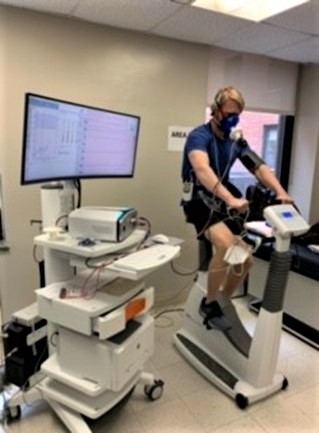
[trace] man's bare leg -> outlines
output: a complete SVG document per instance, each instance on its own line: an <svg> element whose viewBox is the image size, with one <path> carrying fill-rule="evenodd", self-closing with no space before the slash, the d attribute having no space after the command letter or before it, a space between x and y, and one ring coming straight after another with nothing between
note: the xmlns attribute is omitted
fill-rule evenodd
<svg viewBox="0 0 319 433"><path fill-rule="evenodd" d="M225 331L230 329L231 325L224 315L220 305L217 301L217 295L221 288L227 283L228 271L228 266L224 259L225 254L230 245L234 244L236 240L236 236L231 232L225 224L221 222L209 227L205 234L210 241L214 249L213 257L210 263L208 271L207 290L207 297L202 300L200 307L200 313L204 318L204 324L209 328L216 328Z"/></svg>
<svg viewBox="0 0 319 433"><path fill-rule="evenodd" d="M248 251L249 255L245 262L242 264L234 265L230 268L224 283L223 290L224 295L229 299L231 298L234 292L244 281L247 275L253 264L253 260L250 253L250 248L245 242L238 238L236 245L240 245L243 248Z"/></svg>

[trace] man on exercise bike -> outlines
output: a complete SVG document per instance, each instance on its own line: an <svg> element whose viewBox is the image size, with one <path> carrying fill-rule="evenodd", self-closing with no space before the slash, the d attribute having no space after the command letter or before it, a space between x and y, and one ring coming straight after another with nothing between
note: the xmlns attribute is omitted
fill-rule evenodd
<svg viewBox="0 0 319 433"><path fill-rule="evenodd" d="M225 297L230 298L235 290L245 278L252 264L252 259L249 254L245 255L248 250L248 245L239 236L243 230L244 215L248 210L249 204L246 199L238 196L232 189L229 183L229 175L231 168L236 160L240 159L246 168L255 175L262 184L274 191L277 199L284 203L293 203L292 199L284 189L275 175L262 159L254 152L242 137L230 138L231 131L238 123L245 104L242 94L232 86L220 89L217 93L211 106L211 120L207 123L195 128L189 135L185 145L182 167L182 177L184 188L183 198L181 203L186 217L186 221L193 224L197 232L198 239L207 239L214 249L213 256L209 264L208 277L207 297L202 299L199 311L207 328L214 328L224 331L230 329L231 325L223 314L222 307L217 300L217 294L221 289ZM230 269L224 257L235 246L241 247L245 258L242 264L234 264ZM232 215L233 210L237 211L237 216Z"/></svg>

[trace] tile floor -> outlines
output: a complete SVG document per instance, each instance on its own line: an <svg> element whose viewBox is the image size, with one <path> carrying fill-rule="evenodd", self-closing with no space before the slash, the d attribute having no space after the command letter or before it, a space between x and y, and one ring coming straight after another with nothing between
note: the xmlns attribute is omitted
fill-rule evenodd
<svg viewBox="0 0 319 433"><path fill-rule="evenodd" d="M143 388L138 386L125 404L90 424L93 433L112 432L127 433L275 433L318 433L319 427L319 352L283 330L278 367L289 380L289 388L267 399L254 404L244 410L240 410L232 400L223 394L195 371L181 356L172 344L172 335L180 327L181 313L175 312L162 315L156 320L156 350L146 369L165 381L164 393L158 401L150 402L144 395ZM64 433L68 431L43 400L30 406L23 406L21 419L0 428L0 432L25 433ZM253 332L257 316L248 310L246 298L235 299L236 306L240 313L249 332Z"/></svg>

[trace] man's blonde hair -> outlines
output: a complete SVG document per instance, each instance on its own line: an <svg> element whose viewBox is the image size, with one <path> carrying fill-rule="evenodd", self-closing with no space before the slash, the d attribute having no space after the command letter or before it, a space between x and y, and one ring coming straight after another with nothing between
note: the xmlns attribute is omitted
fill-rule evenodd
<svg viewBox="0 0 319 433"><path fill-rule="evenodd" d="M236 102L237 103L239 107L241 112L242 112L245 106L245 102L243 97L240 91L235 88L231 86L226 86L228 87L221 88L216 94L213 102L211 106L211 114L214 115L214 113L222 107L228 100L232 100Z"/></svg>

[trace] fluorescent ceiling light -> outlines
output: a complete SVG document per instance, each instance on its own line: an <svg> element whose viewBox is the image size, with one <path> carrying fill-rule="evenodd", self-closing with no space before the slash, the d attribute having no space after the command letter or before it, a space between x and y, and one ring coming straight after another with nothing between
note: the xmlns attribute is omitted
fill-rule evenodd
<svg viewBox="0 0 319 433"><path fill-rule="evenodd" d="M258 22L266 19L274 15L276 15L300 5L308 2L310 0L195 0L191 5L193 6L233 16Z"/></svg>

